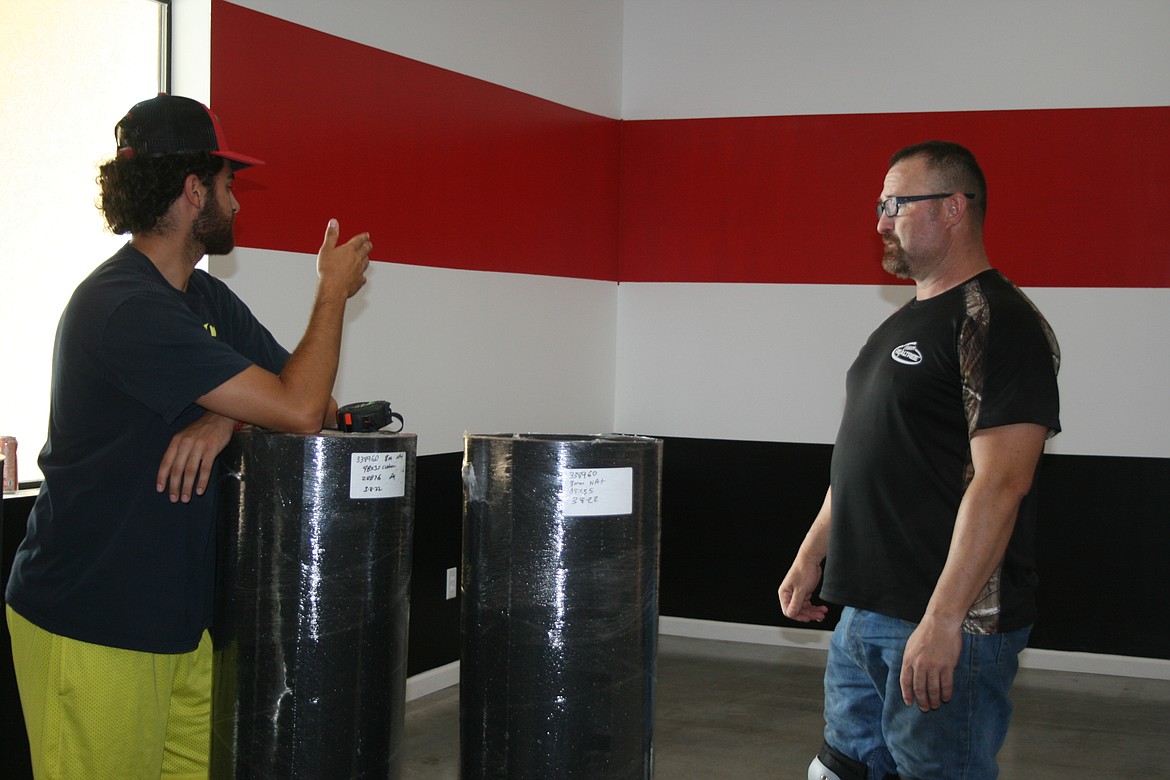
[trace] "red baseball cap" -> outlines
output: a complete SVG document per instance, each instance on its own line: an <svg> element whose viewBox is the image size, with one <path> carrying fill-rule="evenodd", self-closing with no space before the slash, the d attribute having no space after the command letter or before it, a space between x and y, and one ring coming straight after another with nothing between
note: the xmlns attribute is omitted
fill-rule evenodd
<svg viewBox="0 0 1170 780"><path fill-rule="evenodd" d="M116 125L115 132L119 156L141 155L150 156L197 152L207 152L230 161L235 170L265 163L261 160L232 151L228 148L224 134L217 117L211 110L198 101L184 97L161 94L157 97L137 103Z"/></svg>

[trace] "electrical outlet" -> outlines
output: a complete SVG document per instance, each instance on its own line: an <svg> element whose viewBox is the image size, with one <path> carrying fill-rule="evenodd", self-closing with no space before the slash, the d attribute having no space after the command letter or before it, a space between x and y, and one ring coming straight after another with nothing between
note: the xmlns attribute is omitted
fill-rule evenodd
<svg viewBox="0 0 1170 780"><path fill-rule="evenodd" d="M448 600L456 598L457 592L457 568L453 567L446 570L446 599Z"/></svg>

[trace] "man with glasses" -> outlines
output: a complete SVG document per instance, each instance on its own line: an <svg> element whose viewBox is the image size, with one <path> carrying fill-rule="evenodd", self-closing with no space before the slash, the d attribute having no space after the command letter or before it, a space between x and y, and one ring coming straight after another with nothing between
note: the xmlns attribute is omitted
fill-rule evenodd
<svg viewBox="0 0 1170 780"><path fill-rule="evenodd" d="M224 283L195 267L204 254L226 254L234 249L233 224L239 205L231 190L235 171L261 162L228 149L216 115L194 99L163 95L136 104L116 126L117 154L100 168L101 209L112 232L131 235L130 241L79 284L61 318L55 341L48 438L39 460L44 478L6 588L7 618L35 776L75 778L206 778L209 764L211 675L210 628L215 559L213 463L241 423L287 432L314 433L336 412L332 394L347 300L364 285L371 243L366 233L339 244L337 220L329 221L317 259L319 282L304 338L290 356Z"/></svg>
<svg viewBox="0 0 1170 780"><path fill-rule="evenodd" d="M983 173L970 151L954 143L930 141L894 153L877 206L877 227L884 244L883 266L889 273L915 281L916 295L872 333L846 375L846 405L833 453L828 494L777 593L785 616L802 622L823 620L828 608L811 600L823 574L820 599L845 607L833 634L825 676L825 741L807 776L815 780L880 780L891 778L986 780L998 776L996 758L1012 714L1009 691L1035 616L1035 476L1046 439L1059 431L1057 380L1059 347L1044 317L1021 292L990 265L981 238L988 197Z"/></svg>

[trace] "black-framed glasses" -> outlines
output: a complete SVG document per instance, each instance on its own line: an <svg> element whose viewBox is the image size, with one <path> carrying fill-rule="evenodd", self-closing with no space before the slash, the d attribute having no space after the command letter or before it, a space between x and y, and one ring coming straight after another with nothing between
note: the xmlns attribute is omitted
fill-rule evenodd
<svg viewBox="0 0 1170 780"><path fill-rule="evenodd" d="M954 193L935 193L937 194L906 196L898 196L890 197L878 203L876 207L876 214L879 219L884 215L891 218L898 216L901 206L908 203L919 201L941 199L949 197ZM969 200L977 197L972 193L963 193Z"/></svg>

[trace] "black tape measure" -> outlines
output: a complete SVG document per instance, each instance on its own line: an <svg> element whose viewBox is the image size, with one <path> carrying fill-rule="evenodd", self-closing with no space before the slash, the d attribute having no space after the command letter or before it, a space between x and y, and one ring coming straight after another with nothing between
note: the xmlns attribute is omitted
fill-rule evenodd
<svg viewBox="0 0 1170 780"><path fill-rule="evenodd" d="M401 415L392 411L390 403L386 401L371 401L354 403L339 407L337 411L337 419L338 429L344 432L374 432L383 429L393 421L397 421L398 427L390 432L398 432L403 429L404 421Z"/></svg>

